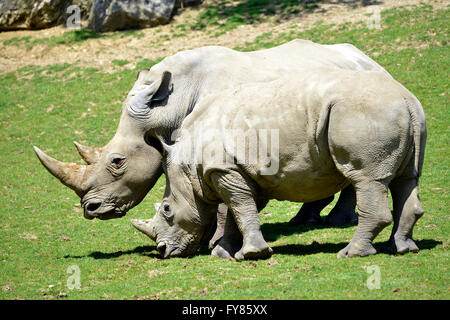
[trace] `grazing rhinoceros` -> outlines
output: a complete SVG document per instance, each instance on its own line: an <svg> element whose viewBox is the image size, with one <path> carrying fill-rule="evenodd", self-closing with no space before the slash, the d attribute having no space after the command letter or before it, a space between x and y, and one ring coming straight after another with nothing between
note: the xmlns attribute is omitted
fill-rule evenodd
<svg viewBox="0 0 450 320"><path fill-rule="evenodd" d="M131 208L140 202L152 187L162 173L161 158L158 145L151 145L156 141L149 136L144 137L147 129L153 127L146 117L147 113L141 110L149 96L145 94L157 84L161 84L160 90L152 93L151 104L167 105L167 110L174 118L164 117L166 126L165 131L170 133L172 129L179 127L183 119L194 107L196 102L204 95L221 91L228 87L234 87L249 81L263 81L278 77L287 70L299 68L304 65L326 65L334 68L379 70L386 72L379 65L354 47L348 44L328 45L321 45L302 40L296 40L287 44L270 49L246 53L242 53L222 47L208 47L182 52L166 59L151 69L140 73L135 85L123 107L119 127L113 139L104 148L90 148L77 144L78 151L89 165L85 166L60 162L48 156L36 147L35 150L43 165L56 177L80 196L86 218L108 219L121 217ZM354 215L354 193L351 189L346 194L342 194L338 203L329 216L331 222L337 224L348 222ZM305 204L299 213L312 213L313 215L300 214L292 221L297 223L318 219L320 211L332 200L332 196L321 201ZM153 84L151 79L161 79L161 75L171 75L171 81L157 81ZM162 73L167 69L171 73ZM170 100L164 97L170 94Z"/></svg>
<svg viewBox="0 0 450 320"><path fill-rule="evenodd" d="M114 137L104 148L89 148L76 144L79 152L89 165L85 166L60 162L48 156L36 147L35 150L42 163L51 173L76 192L80 196L86 218L108 219L122 217L131 208L140 202L158 179L162 172L158 145L154 145L155 139L148 135L144 138L147 129L151 127L139 111L139 99L150 98L144 94L160 82L161 88L151 97L152 105L158 104L172 106L168 109L174 118L166 117L166 127L164 131L168 133L179 125L201 96L221 91L226 88L237 86L248 81L263 81L278 77L288 70L297 69L305 65L327 66L336 68L378 70L387 73L382 67L354 47L348 44L322 45L302 40L297 40L275 48L247 53L242 53L219 47L208 47L183 52L167 58L150 70L144 70L139 76L123 108L120 124ZM354 219L355 195L351 186L343 191L337 204L327 218L331 224L338 225L347 223ZM295 224L311 221L316 222L320 220L319 212L334 198L331 196L319 201L304 204L298 215L290 221ZM152 83L151 79L162 74L175 79ZM166 94L170 94L170 99L164 99ZM168 69L170 73L160 72Z"/></svg>
<svg viewBox="0 0 450 320"><path fill-rule="evenodd" d="M382 72L341 70L314 67L305 69L301 72L286 72L283 78L248 84L219 94L212 94L201 101L183 122L175 143L170 146L160 139L166 151L164 162L166 177L166 190L159 210L153 219L145 221L133 221L134 225L154 240L163 257L194 255L204 231L214 215L218 203L223 202L230 208L243 240L242 247L236 247L235 236L228 237L227 232L212 253L218 256L242 259L269 257L272 252L261 234L257 208L272 199L300 202L316 201L332 195L351 184L355 187L359 214L358 226L351 242L338 253L338 257L364 256L377 253L371 242L382 229L394 220L394 226L389 243L392 250L399 253L419 250L412 238L413 226L424 211L418 196L418 181L423 163L426 138L425 116L420 102L403 86ZM257 139L236 143L243 132L252 132ZM394 213L392 217L388 201L388 188L392 193Z"/></svg>
<svg viewBox="0 0 450 320"><path fill-rule="evenodd" d="M169 142L173 131L180 127L184 119L201 101L206 96L231 88L236 88L245 83L266 81L276 79L286 72L296 70L300 72L305 67L328 67L338 69L363 70L375 70L385 73L387 77L391 77L383 68L350 44L321 45L309 41L297 39L286 44L269 49L252 52L240 52L222 47L213 46L184 51L167 58L150 69L141 71L138 80L130 92L125 103L130 115L149 135L162 137L164 141ZM355 221L355 215L354 211L356 200L354 190L350 187L342 192L338 202L327 218L328 222L334 225L340 225ZM324 199L310 203L305 203L297 216L291 220L292 224L320 221L319 212L333 200L333 195Z"/></svg>

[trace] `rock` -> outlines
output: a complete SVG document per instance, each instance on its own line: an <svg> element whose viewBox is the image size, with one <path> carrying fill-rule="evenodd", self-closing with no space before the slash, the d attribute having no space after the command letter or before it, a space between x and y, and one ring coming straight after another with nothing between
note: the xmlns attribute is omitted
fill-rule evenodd
<svg viewBox="0 0 450 320"><path fill-rule="evenodd" d="M100 32L129 29L142 28L154 26L168 23L172 15L176 0L131 0L127 1L123 0L95 0L90 11L89 18L88 28Z"/></svg>
<svg viewBox="0 0 450 320"><path fill-rule="evenodd" d="M58 24L64 24L69 14L67 12L67 8L72 5L76 5L80 10L80 17L86 17L92 4L93 0L74 0L70 1L64 0L4 0L0 2L0 31L23 29L39 29L51 27Z"/></svg>
<svg viewBox="0 0 450 320"><path fill-rule="evenodd" d="M5 0L0 3L0 30L31 29L39 29L48 27L57 24L62 11L65 5L63 0L43 0L39 1L25 0Z"/></svg>

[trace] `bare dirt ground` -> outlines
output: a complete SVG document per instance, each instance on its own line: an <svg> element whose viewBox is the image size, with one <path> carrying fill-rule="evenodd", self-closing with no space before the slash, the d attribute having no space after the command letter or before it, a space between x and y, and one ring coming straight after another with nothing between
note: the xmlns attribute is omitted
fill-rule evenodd
<svg viewBox="0 0 450 320"><path fill-rule="evenodd" d="M347 22L367 21L370 8L377 7L380 11L395 7L417 5L421 3L431 4L435 9L446 8L449 4L448 0L386 0L374 1L372 6L363 6L361 0L333 0L320 3L318 8L309 13L300 14L285 21L270 21L257 24L245 25L217 36L213 30L189 30L184 36L174 36L179 30L179 26L192 22L195 16L199 14L199 8L187 8L180 10L173 18L170 24L153 28L138 30L139 36L107 37L94 38L75 44L50 46L44 42L28 47L22 43L18 45L5 45L3 41L14 38L31 37L31 39L48 38L61 35L71 30L60 26L43 30L29 31L12 31L0 33L0 73L12 71L28 65L42 65L67 63L82 66L96 67L108 72L117 71L118 67L112 60L125 60L129 61L121 68L135 68L136 63L144 59L153 60L173 54L182 50L208 45L220 45L230 47L242 46L247 42L252 41L259 35L270 31L274 35L293 30L300 32L311 28L320 21L326 24L341 24ZM210 3L216 0L206 0Z"/></svg>

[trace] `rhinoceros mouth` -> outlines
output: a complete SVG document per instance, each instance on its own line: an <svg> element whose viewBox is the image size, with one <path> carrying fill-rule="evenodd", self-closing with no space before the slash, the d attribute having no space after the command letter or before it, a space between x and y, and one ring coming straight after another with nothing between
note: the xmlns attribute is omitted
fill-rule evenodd
<svg viewBox="0 0 450 320"><path fill-rule="evenodd" d="M102 220L106 220L120 218L126 215L126 211L123 211L117 208L114 208L114 209L107 211L97 216L98 219Z"/></svg>
<svg viewBox="0 0 450 320"><path fill-rule="evenodd" d="M193 256L197 250L199 246L195 246L183 248L177 246L167 245L163 242L159 242L157 246L157 249L163 259L179 257L186 257Z"/></svg>
<svg viewBox="0 0 450 320"><path fill-rule="evenodd" d="M108 209L105 209L101 211L90 214L85 212L84 215L85 218L91 220L95 218L99 219L100 220L108 220L113 219L120 218L126 215L127 212L122 210L118 208L112 208Z"/></svg>

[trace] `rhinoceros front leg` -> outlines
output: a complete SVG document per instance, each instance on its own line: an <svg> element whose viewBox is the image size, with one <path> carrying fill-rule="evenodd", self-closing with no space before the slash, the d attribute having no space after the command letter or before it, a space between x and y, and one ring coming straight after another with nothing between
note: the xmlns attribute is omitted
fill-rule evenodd
<svg viewBox="0 0 450 320"><path fill-rule="evenodd" d="M341 226L351 224L353 225L357 223L358 218L355 212L356 202L356 195L352 185L351 185L341 191L338 201L334 207L326 218L325 222L330 225L335 226ZM319 213L329 204L334 200L334 196L332 196L317 201L304 203L296 216L289 221L290 224L295 226L300 225L315 225L322 224L322 220Z"/></svg>
<svg viewBox="0 0 450 320"><path fill-rule="evenodd" d="M235 254L241 249L243 244L243 240L242 235L234 219L234 217L230 210L227 210L224 218L223 231L222 236L214 248L211 253L214 256L221 258L234 258Z"/></svg>
<svg viewBox="0 0 450 320"><path fill-rule="evenodd" d="M258 210L255 198L255 189L250 181L247 181L242 175L235 171L224 172L222 171L211 172L211 181L216 191L231 211L238 228L242 235L243 239L243 243L242 247L234 256L236 260L251 259L262 259L270 257L273 252L264 239L262 234L258 217Z"/></svg>
<svg viewBox="0 0 450 320"><path fill-rule="evenodd" d="M214 235L212 237L209 242L209 248L214 248L223 236L224 234L225 226L227 218L227 213L228 209L226 205L224 203L220 203L218 207L217 216L217 223Z"/></svg>
<svg viewBox="0 0 450 320"><path fill-rule="evenodd" d="M334 196L332 196L327 198L312 202L305 202L302 206L297 215L290 220L289 223L294 226L301 225L315 225L322 224L322 220L320 216L320 212L330 203L334 200Z"/></svg>

